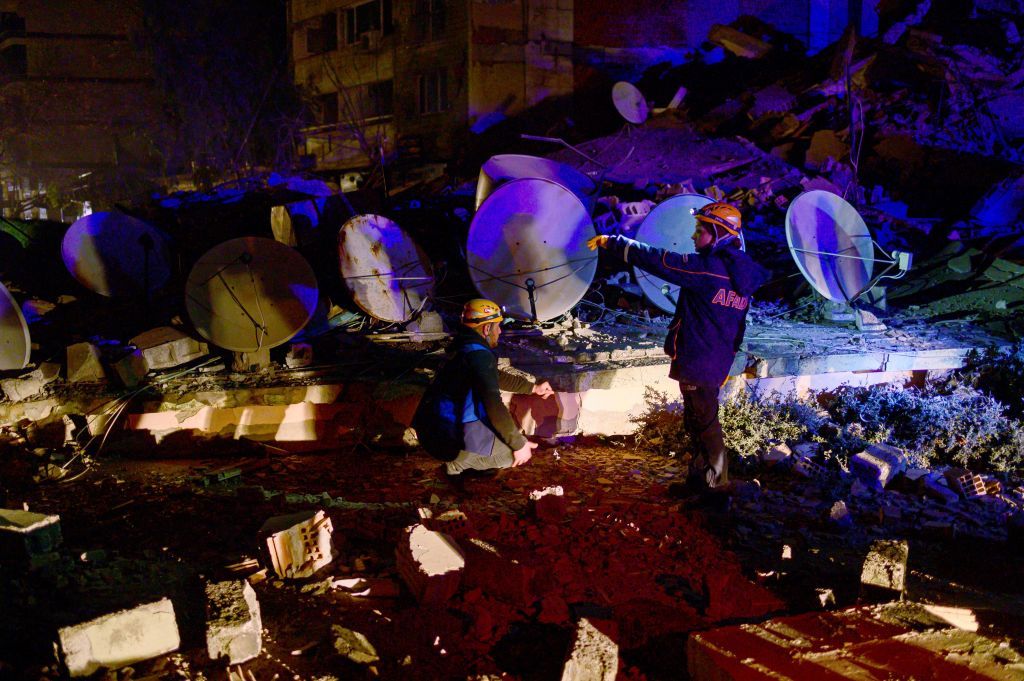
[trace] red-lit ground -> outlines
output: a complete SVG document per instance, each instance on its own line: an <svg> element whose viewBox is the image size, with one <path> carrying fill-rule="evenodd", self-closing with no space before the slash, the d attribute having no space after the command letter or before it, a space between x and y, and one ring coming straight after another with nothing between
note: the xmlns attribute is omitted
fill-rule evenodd
<svg viewBox="0 0 1024 681"><path fill-rule="evenodd" d="M761 620L773 613L805 611L816 586L833 586L841 606L855 599L860 549L848 534L832 533L815 514L772 510L773 518L756 518L757 508L737 504L732 512L681 511L678 502L666 497L664 484L679 463L632 450L621 443L593 440L539 451L530 465L454 486L437 476L437 463L423 453L403 454L358 451L302 456L272 455L263 468L246 459L241 490L225 485L202 488L189 480L200 464L219 466L238 461L107 461L71 484L30 488L9 498L8 507L28 502L33 511L60 514L68 556L104 549L108 554L93 562L101 581L47 606L73 611L114 592L123 597L134 588L149 594L163 577L154 565L178 561L184 572L215 580L232 576L227 566L258 555L256 533L267 517L318 506L314 503L283 503L282 495L266 502L250 487L344 498L353 508L328 507L340 556L314 578L297 582L269 578L255 583L265 627L264 654L243 666L258 679L323 678L457 679L505 672L509 678L558 679L576 618L589 617L620 644L621 678L685 679L685 639L689 632L726 623ZM436 515L457 506L469 519L446 527L464 547L475 537L495 547L503 558L488 561L443 608L423 608L409 595L396 572L394 550L402 528L418 521L418 506L430 506ZM206 661L199 611L178 614L184 640L180 654L136 665L134 678L225 678L223 668ZM781 578L771 538L754 536L760 519L776 522L803 542L790 541L803 568ZM364 633L382 658L374 666L356 665L335 652L332 624ZM562 520L539 520L529 511L529 491L561 484L570 503ZM330 585L335 579L364 576L381 597L355 597ZM952 574L949 579L998 588L999 579L975 568L972 577ZM38 678L40 664L27 659L21 678Z"/></svg>

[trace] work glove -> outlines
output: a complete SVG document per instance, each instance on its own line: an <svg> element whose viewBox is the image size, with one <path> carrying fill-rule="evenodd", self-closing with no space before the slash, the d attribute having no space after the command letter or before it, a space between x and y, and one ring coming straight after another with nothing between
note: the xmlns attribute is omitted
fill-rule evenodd
<svg viewBox="0 0 1024 681"><path fill-rule="evenodd" d="M592 251L598 248L606 248L609 239L609 235L597 235L587 241L587 247Z"/></svg>

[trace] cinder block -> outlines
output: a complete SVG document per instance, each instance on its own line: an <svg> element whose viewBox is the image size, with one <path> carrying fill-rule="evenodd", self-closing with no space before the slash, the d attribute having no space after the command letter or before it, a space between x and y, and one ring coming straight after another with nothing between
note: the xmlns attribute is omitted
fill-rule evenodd
<svg viewBox="0 0 1024 681"><path fill-rule="evenodd" d="M106 382L107 376L102 364L100 352L96 346L86 341L68 346L66 350L67 356L67 379L69 383L88 382Z"/></svg>
<svg viewBox="0 0 1024 681"><path fill-rule="evenodd" d="M58 632L58 643L61 657L70 677L88 676L102 668L117 669L176 650L181 644L173 606L169 599L164 598L159 601L106 615L75 625L61 628Z"/></svg>
<svg viewBox="0 0 1024 681"><path fill-rule="evenodd" d="M158 370L172 368L182 365L209 354L208 345L186 335L182 332L172 327L158 327L132 338L130 342L142 353L148 370Z"/></svg>
<svg viewBox="0 0 1024 681"><path fill-rule="evenodd" d="M265 522L259 533L261 543L270 566L278 577L295 579L309 577L334 559L334 550L332 542L333 523L323 510L318 510L273 517Z"/></svg>
<svg viewBox="0 0 1024 681"><path fill-rule="evenodd" d="M568 501L561 486L550 486L543 489L530 492L529 498L531 507L535 516L540 520L547 522L558 522L564 517L567 510Z"/></svg>
<svg viewBox="0 0 1024 681"><path fill-rule="evenodd" d="M579 622L576 629L572 648L563 667L561 681L614 681L618 675L619 659L618 645L614 640L602 632L584 617Z"/></svg>
<svg viewBox="0 0 1024 681"><path fill-rule="evenodd" d="M945 476L951 487L961 495L967 498L974 498L987 495L987 490L985 480L979 475L964 469L950 469L946 471Z"/></svg>
<svg viewBox="0 0 1024 681"><path fill-rule="evenodd" d="M897 448L883 444L874 444L868 446L866 450L856 454L850 459L850 469L864 484L876 489L884 488L894 477L905 469L905 458L902 451Z"/></svg>
<svg viewBox="0 0 1024 681"><path fill-rule="evenodd" d="M861 581L863 596L897 597L904 592L909 546L905 540L876 540L872 544L862 568Z"/></svg>
<svg viewBox="0 0 1024 681"><path fill-rule="evenodd" d="M396 550L397 568L403 580L420 603L426 605L440 605L447 601L458 589L465 566L465 559L462 551L452 538L444 533L432 531L418 524L405 528L403 539Z"/></svg>
<svg viewBox="0 0 1024 681"><path fill-rule="evenodd" d="M224 657L229 665L240 664L258 656L262 649L260 608L255 592L246 580L229 580L206 584L206 637L208 654L213 661Z"/></svg>
<svg viewBox="0 0 1024 681"><path fill-rule="evenodd" d="M830 475L827 469L823 466L813 461L812 459L800 456L795 456L792 460L792 470L797 474L808 479L823 480L828 479Z"/></svg>
<svg viewBox="0 0 1024 681"><path fill-rule="evenodd" d="M58 515L47 515L16 509L0 509L0 561L16 563L25 566L31 566L35 560L57 550L63 541Z"/></svg>

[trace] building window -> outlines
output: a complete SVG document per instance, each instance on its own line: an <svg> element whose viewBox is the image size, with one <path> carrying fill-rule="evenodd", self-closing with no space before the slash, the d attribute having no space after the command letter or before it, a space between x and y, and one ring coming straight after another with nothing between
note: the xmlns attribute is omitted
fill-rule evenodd
<svg viewBox="0 0 1024 681"><path fill-rule="evenodd" d="M434 113L444 111L449 108L447 89L447 71L443 68L418 76L418 110L420 114Z"/></svg>
<svg viewBox="0 0 1024 681"><path fill-rule="evenodd" d="M414 39L418 42L431 42L443 38L446 26L446 8L447 0L416 0L413 16Z"/></svg>
<svg viewBox="0 0 1024 681"><path fill-rule="evenodd" d="M27 53L25 44L14 44L0 51L0 76L11 77L25 76L27 73Z"/></svg>
<svg viewBox="0 0 1024 681"><path fill-rule="evenodd" d="M316 101L316 113L319 125L336 125L339 121L339 102L337 93L330 93L319 96Z"/></svg>
<svg viewBox="0 0 1024 681"><path fill-rule="evenodd" d="M319 54L336 50L338 46L338 36L337 15L334 11L315 18L306 28L306 52L310 55Z"/></svg>
<svg viewBox="0 0 1024 681"><path fill-rule="evenodd" d="M345 10L345 26L346 44L351 45L361 42L362 36L374 32L380 35L387 35L391 33L392 14L391 9L391 0L372 0Z"/></svg>
<svg viewBox="0 0 1024 681"><path fill-rule="evenodd" d="M392 80L387 80L368 84L366 87L366 118L372 118L392 115L394 100L393 93L394 89Z"/></svg>

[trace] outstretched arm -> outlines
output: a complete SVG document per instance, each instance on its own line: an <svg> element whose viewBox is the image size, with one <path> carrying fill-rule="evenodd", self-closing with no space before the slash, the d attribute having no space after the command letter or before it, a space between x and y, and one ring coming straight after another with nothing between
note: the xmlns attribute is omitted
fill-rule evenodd
<svg viewBox="0 0 1024 681"><path fill-rule="evenodd" d="M706 257L699 254L680 254L660 248L619 235L610 236L602 235L589 240L588 245L591 249L604 248L620 257L628 263L672 283L689 288L693 288L711 284L720 285L729 282L729 276L723 272L716 272Z"/></svg>

